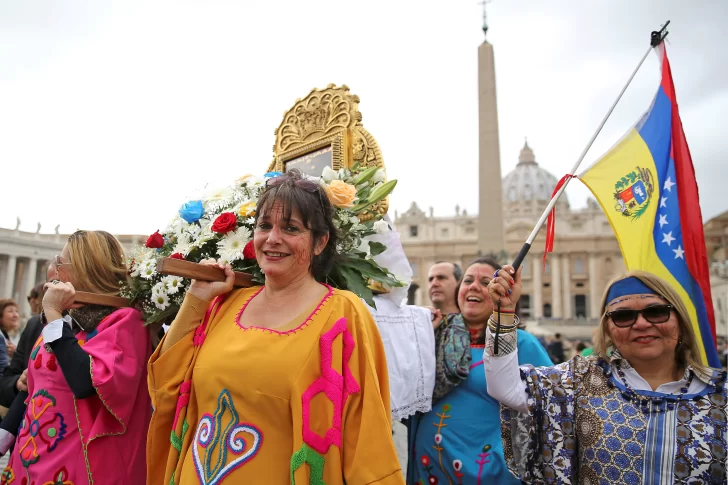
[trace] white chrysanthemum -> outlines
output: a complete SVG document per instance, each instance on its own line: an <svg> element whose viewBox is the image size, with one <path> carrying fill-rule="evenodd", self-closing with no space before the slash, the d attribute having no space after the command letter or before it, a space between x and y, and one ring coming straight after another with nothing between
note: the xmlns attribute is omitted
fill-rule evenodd
<svg viewBox="0 0 728 485"><path fill-rule="evenodd" d="M245 219L244 223L247 225L254 226L255 222L255 217L250 217L246 219Z"/></svg>
<svg viewBox="0 0 728 485"><path fill-rule="evenodd" d="M166 285L167 294L176 294L183 286L183 278L177 276L172 275L162 278Z"/></svg>
<svg viewBox="0 0 728 485"><path fill-rule="evenodd" d="M140 264L134 260L130 260L129 264L130 276L133 277L138 277L140 274Z"/></svg>
<svg viewBox="0 0 728 485"><path fill-rule="evenodd" d="M251 236L251 232L246 226L241 226L236 231L228 233L222 240L218 242L218 252L220 257L227 260L230 262L244 258L242 253L245 246L250 240Z"/></svg>
<svg viewBox="0 0 728 485"><path fill-rule="evenodd" d="M163 232L163 234L168 235L177 235L183 228L186 223L179 215L176 215Z"/></svg>
<svg viewBox="0 0 728 485"><path fill-rule="evenodd" d="M154 285L152 289L152 294L153 300L157 295L162 294L167 294L167 285L165 280L163 277L162 281L159 282Z"/></svg>
<svg viewBox="0 0 728 485"><path fill-rule="evenodd" d="M140 277L146 279L151 279L156 272L156 262L152 260L145 260L140 263L138 268Z"/></svg>
<svg viewBox="0 0 728 485"><path fill-rule="evenodd" d="M263 186L265 183L265 178L258 176L252 176L247 179L246 180L247 187L251 188Z"/></svg>
<svg viewBox="0 0 728 485"><path fill-rule="evenodd" d="M152 300L157 309L162 310L166 309L170 304L168 295L165 292L160 294L153 294Z"/></svg>
<svg viewBox="0 0 728 485"><path fill-rule="evenodd" d="M191 224L186 227L186 232L187 234L190 238L192 240L196 239L201 234L202 228L197 224Z"/></svg>
<svg viewBox="0 0 728 485"><path fill-rule="evenodd" d="M192 243L188 241L183 239L178 241L177 242L172 251L172 253L179 253L186 257L192 249Z"/></svg>
<svg viewBox="0 0 728 485"><path fill-rule="evenodd" d="M203 195L203 199L206 202L212 202L227 201L232 197L233 193L233 189L230 187L224 187L211 190L207 192Z"/></svg>

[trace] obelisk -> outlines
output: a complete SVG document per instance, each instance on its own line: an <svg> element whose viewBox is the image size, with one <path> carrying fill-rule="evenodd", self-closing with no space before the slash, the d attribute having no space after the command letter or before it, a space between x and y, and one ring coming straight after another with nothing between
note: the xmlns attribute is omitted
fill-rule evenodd
<svg viewBox="0 0 728 485"><path fill-rule="evenodd" d="M497 254L506 249L503 219L502 184L500 159L494 54L493 46L488 42L486 37L478 49L478 90L479 112L479 210L478 233L478 250L481 255ZM486 35L488 30L484 11L483 30Z"/></svg>

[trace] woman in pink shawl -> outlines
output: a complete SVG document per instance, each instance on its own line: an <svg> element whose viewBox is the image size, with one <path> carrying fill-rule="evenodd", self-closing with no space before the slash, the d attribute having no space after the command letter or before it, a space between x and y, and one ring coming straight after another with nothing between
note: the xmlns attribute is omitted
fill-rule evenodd
<svg viewBox="0 0 728 485"><path fill-rule="evenodd" d="M151 351L150 334L143 325L139 311L131 308L119 309L96 305L77 306L73 304L76 290L118 296L120 283L128 277L122 248L114 237L104 231L79 231L71 235L61 254L51 264L49 274L54 273L43 298L43 331L30 354L27 372L27 392L18 395L4 421L17 423L8 431L0 430L0 452L14 445L10 460L0 479L2 485L32 485L143 484L146 477L145 440L151 413L151 404L146 388L146 363Z"/></svg>

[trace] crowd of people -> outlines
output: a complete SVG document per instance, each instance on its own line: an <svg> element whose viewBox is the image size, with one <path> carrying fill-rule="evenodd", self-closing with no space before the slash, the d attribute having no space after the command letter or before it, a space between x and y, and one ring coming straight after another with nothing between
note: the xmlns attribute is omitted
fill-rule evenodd
<svg viewBox="0 0 728 485"><path fill-rule="evenodd" d="M325 282L337 249L337 234L329 200L320 185L294 170L269 180L257 207L253 246L266 283L252 288L234 289L232 267L208 260L203 263L225 271L225 282L193 281L173 322L156 348L138 309L74 304L76 290L117 297L128 272L121 244L105 231L77 231L47 269L47 283L34 289L28 299L34 314L21 333L17 302L0 300L0 402L5 414L0 425L0 452L10 454L0 484L221 484L225 483L306 484L411 484L726 483L726 372L704 366L688 314L677 292L653 274L628 272L607 286L601 306L604 311L591 345L571 349L558 334L544 346L519 319L520 273L490 258L478 258L463 269L453 262L438 262L427 275L434 338L435 376L431 410L407 418L408 465L403 471L393 443L387 358L377 325L363 302L352 293L330 287Z"/></svg>

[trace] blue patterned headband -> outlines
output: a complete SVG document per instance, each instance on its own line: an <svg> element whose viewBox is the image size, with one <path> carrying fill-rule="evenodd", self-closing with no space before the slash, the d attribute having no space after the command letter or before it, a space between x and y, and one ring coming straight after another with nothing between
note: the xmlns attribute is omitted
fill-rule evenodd
<svg viewBox="0 0 728 485"><path fill-rule="evenodd" d="M640 295L647 294L659 296L657 292L650 288L637 277L632 276L618 281L613 284L608 291L607 300L608 304L617 298L629 295Z"/></svg>

